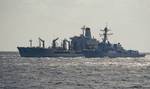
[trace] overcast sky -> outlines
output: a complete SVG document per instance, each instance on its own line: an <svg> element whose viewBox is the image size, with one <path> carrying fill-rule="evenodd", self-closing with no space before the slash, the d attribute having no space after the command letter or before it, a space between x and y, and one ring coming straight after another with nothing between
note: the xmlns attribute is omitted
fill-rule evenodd
<svg viewBox="0 0 150 89"><path fill-rule="evenodd" d="M98 37L99 30L105 27L107 22L109 28L111 29L114 34L113 36L110 36L109 40L113 43L119 42L127 49L136 49L142 51L150 51L150 0L0 0L0 51L17 51L16 46L28 46L29 44L28 40L32 39L35 46L39 45L38 44L37 38L40 37L46 40L47 46L51 43L52 39L59 37L62 39L64 38L68 38L72 36L81 34L81 26L85 25L91 28L91 31L95 38L100 39L99 35Z"/></svg>

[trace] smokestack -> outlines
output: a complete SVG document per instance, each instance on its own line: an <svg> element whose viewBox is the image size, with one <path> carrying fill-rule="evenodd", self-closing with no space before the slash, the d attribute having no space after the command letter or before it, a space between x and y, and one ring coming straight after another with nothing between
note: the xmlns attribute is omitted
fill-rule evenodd
<svg viewBox="0 0 150 89"><path fill-rule="evenodd" d="M90 28L87 27L85 30L85 37L91 39L91 33Z"/></svg>

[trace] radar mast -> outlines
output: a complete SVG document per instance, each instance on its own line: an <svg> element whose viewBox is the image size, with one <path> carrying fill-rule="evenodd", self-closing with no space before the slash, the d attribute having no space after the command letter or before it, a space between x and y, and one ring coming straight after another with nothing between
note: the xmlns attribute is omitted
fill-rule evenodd
<svg viewBox="0 0 150 89"><path fill-rule="evenodd" d="M102 33L104 34L100 34L100 36L103 36L103 39L102 39L104 43L108 42L108 35L112 35L114 33L107 33L111 30L110 29L109 30L107 26L103 29L105 30L99 30L104 32Z"/></svg>

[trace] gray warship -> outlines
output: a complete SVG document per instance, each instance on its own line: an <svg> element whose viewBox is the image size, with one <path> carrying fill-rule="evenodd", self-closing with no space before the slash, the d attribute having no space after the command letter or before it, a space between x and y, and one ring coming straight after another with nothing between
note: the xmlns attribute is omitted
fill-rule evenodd
<svg viewBox="0 0 150 89"><path fill-rule="evenodd" d="M52 46L46 47L45 46L45 42L43 39L39 38L39 45L38 47L32 46L32 40L28 41L30 42L30 47L17 47L19 51L20 56L23 57L88 57L86 58L95 57L112 57L110 58L119 57L144 57L145 55L145 53L141 53L135 50L128 50L124 49L120 43L114 44L110 43L108 39L108 35L112 35L111 33L107 33L110 31L107 26L102 30L100 30L104 33L99 35L103 36L103 37L101 42L94 38L94 36L92 39L90 28L85 26L84 26L80 29L82 29L82 34L79 36L74 36L69 39L70 40L65 39L62 41L62 45L61 46L57 46L57 42L56 42L59 38L54 39L52 42Z"/></svg>
<svg viewBox="0 0 150 89"><path fill-rule="evenodd" d="M102 41L101 43L100 41L96 49L85 49L83 52L84 56L89 58L90 57L112 57L110 58L119 57L143 57L147 54L143 53L141 53L135 50L128 50L124 49L120 43L114 44L110 43L108 39L108 35L112 35L112 33L107 33L110 31L107 26L103 29L105 30L100 30L104 33L99 35L102 36L103 36Z"/></svg>
<svg viewBox="0 0 150 89"><path fill-rule="evenodd" d="M91 33L91 31L89 27L84 26L80 29L82 29L82 34L79 36L75 36L70 38L69 40L65 39L62 42L61 46L58 46L56 41L60 38L57 38L52 41L52 46L46 47L45 46L45 41L43 39L39 38L39 46L35 47L36 46L32 46L32 40L29 40L30 44L30 46L28 47L17 47L19 51L20 56L23 57L81 57L85 56L83 54L83 50L86 49L96 49L96 46L97 48L99 42L94 38L92 38Z"/></svg>

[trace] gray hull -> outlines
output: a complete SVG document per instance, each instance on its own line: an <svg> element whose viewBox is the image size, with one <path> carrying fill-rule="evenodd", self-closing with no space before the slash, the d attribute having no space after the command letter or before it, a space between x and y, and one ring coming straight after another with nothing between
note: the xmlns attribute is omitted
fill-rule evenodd
<svg viewBox="0 0 150 89"><path fill-rule="evenodd" d="M121 57L145 57L146 54L142 53L109 53L103 52L91 51L87 50L89 51L84 51L83 53L85 57L89 58L100 57L108 57L112 58Z"/></svg>
<svg viewBox="0 0 150 89"><path fill-rule="evenodd" d="M80 57L84 56L80 53L76 53L72 51L58 51L51 48L41 48L31 47L33 48L29 47L17 47L19 51L19 53L21 57Z"/></svg>

